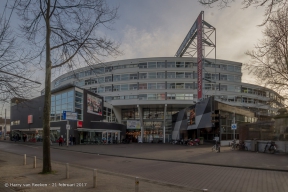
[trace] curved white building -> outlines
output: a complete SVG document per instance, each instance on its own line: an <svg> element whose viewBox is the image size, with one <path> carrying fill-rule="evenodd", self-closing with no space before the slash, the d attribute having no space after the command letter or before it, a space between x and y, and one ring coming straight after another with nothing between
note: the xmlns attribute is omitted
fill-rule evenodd
<svg viewBox="0 0 288 192"><path fill-rule="evenodd" d="M71 83L77 86L90 90L104 97L105 101L104 105L106 109L104 113L107 121L115 121L126 124L128 120L138 120L142 123L144 131L144 141L149 141L149 135L153 134L153 138L163 138L163 134L167 141L171 136L171 115L184 108L197 102L197 71L196 58L174 57L156 57L154 58L141 58L116 61L98 64L93 66L85 67L65 74L55 79L52 83L52 89ZM283 106L283 98L275 92L266 88L256 85L241 82L242 73L241 68L242 64L238 62L223 60L216 60L216 66L213 59L209 60L205 64L205 80L203 80L203 85L205 89L204 93L206 97L215 95L215 99L230 105L245 107L257 112L257 116L262 118L274 114L279 108ZM140 130L134 129L127 129L130 135L139 135ZM62 113L60 108L56 109L55 113Z"/></svg>

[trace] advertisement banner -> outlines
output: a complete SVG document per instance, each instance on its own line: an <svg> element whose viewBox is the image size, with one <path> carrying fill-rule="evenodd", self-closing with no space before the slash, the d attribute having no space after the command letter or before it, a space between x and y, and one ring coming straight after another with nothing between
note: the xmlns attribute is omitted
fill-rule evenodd
<svg viewBox="0 0 288 192"><path fill-rule="evenodd" d="M198 99L201 99L202 97L202 64L202 56L203 58L202 51L202 31L203 33L202 24L202 12L201 12L197 19L197 70L198 76L197 81L198 89L197 94L198 92Z"/></svg>
<svg viewBox="0 0 288 192"><path fill-rule="evenodd" d="M136 120L127 120L127 129L141 129L141 126L140 121Z"/></svg>
<svg viewBox="0 0 288 192"><path fill-rule="evenodd" d="M93 96L89 94L87 94L87 113L95 114L98 115L102 116L102 99L95 96Z"/></svg>
<svg viewBox="0 0 288 192"><path fill-rule="evenodd" d="M196 110L196 105L192 105L194 106L191 106L187 108L186 109L187 119L187 123L188 125L192 125L195 124L196 111L195 108Z"/></svg>

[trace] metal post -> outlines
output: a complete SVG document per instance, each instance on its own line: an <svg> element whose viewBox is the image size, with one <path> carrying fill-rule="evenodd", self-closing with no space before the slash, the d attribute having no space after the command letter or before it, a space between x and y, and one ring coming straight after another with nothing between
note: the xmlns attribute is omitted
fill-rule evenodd
<svg viewBox="0 0 288 192"><path fill-rule="evenodd" d="M235 110L234 112L233 122L235 125ZM235 128L233 131L233 136L235 141ZM236 144L236 143L235 142L235 144Z"/></svg>
<svg viewBox="0 0 288 192"><path fill-rule="evenodd" d="M139 178L137 176L135 179L135 192L139 192Z"/></svg>
<svg viewBox="0 0 288 192"><path fill-rule="evenodd" d="M26 165L26 154L24 154L24 160L23 164Z"/></svg>
<svg viewBox="0 0 288 192"><path fill-rule="evenodd" d="M66 179L69 179L69 163L66 163Z"/></svg>
<svg viewBox="0 0 288 192"><path fill-rule="evenodd" d="M34 156L34 161L33 168L36 168L36 156Z"/></svg>
<svg viewBox="0 0 288 192"><path fill-rule="evenodd" d="M6 107L5 109L5 120L4 133L2 133L4 136L4 140L6 140Z"/></svg>
<svg viewBox="0 0 288 192"><path fill-rule="evenodd" d="M97 182L97 169L94 169L93 174L93 187L96 188Z"/></svg>
<svg viewBox="0 0 288 192"><path fill-rule="evenodd" d="M68 148L69 142L68 144L69 134L69 129L67 129L68 126L66 128L66 133L67 131L66 135L67 133L66 138L66 145ZM69 124L69 120L67 120L67 125L70 125Z"/></svg>

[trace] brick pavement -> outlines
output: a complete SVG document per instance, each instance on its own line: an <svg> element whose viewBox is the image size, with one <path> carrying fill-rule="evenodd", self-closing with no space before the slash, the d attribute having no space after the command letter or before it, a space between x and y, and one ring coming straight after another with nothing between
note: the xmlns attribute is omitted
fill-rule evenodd
<svg viewBox="0 0 288 192"><path fill-rule="evenodd" d="M135 143L129 144L105 145L76 145L67 147L65 146L60 147L56 144L51 145L51 148L58 149L75 151L96 154L108 155L122 157L126 157L143 159L158 160L193 163L207 165L215 165L229 167L239 167L256 169L273 170L288 171L288 154L275 154L259 153L248 151L233 151L228 147L221 147L221 153L212 153L211 150L212 145L192 146L187 146L167 144L147 144L149 143L139 144ZM34 145L41 145L41 143L31 144ZM24 143L28 145L32 143Z"/></svg>
<svg viewBox="0 0 288 192"><path fill-rule="evenodd" d="M45 192L59 191L64 192L84 191L119 192L131 192L135 191L135 177L127 175L114 173L101 170L98 170L97 181L97 189L94 189L92 179L93 173L92 169L76 166L70 166L70 178L66 180L65 164L57 163L52 163L53 170L56 170L55 174L51 174L43 175L38 173L41 172L41 162L38 158L37 169L32 168L33 159L31 157L27 157L27 165L23 166L23 160L21 156L5 152L0 150L1 171L0 180L0 192L11 192L15 191L26 192L34 192L38 191ZM201 190L198 190L180 186L140 178L139 192L149 191L154 192L184 192L189 191L198 192ZM71 187L64 187L59 184L71 184L76 185ZM46 185L46 186L34 187L32 183ZM21 186L11 186L14 184L21 184ZM5 187L5 183L9 185L9 187Z"/></svg>
<svg viewBox="0 0 288 192"><path fill-rule="evenodd" d="M185 163L178 163L166 161L155 161L139 159L115 157L116 156L97 155L90 153L77 153L79 156L66 150L60 151L56 149L51 149L52 155L57 161L65 162L68 158L71 164L86 166L118 173L137 176L162 183L168 183L174 185L178 185L189 188L195 188L199 189L208 188L209 191L220 192L226 191L229 192L247 192L279 191L281 192L288 191L288 186L286 182L288 178L288 173L286 172L257 170L249 169L213 166L209 166ZM189 152L191 157L206 154L212 154L214 157L227 155L235 153L227 148L227 154L225 154L225 150L220 153L212 153L208 148L198 151L195 149L201 149L199 148L194 148L195 154L193 152ZM111 153L115 150L122 149L125 145L109 146L90 146L85 149L105 149ZM143 154L149 154L149 151L156 154L159 146L155 145L151 146L147 145L143 145L143 149L137 151L137 155L141 154L141 150L143 151ZM21 150L27 148L32 149L31 155L38 151L41 152L41 146L28 146L14 145L16 146L8 150L17 149ZM138 145L127 145L125 148L127 149L125 155L133 155L134 150L137 149ZM176 149L172 146L168 146L166 153L171 153L171 149L169 148ZM75 149L79 150L79 146L75 146L67 148L71 150ZM263 155L269 155L273 159L284 156L278 156L267 154ZM258 153L251 153L257 157ZM166 146L161 146L164 151ZM176 148L181 147L185 147L183 146L176 146ZM65 147L61 149L67 149Z"/></svg>

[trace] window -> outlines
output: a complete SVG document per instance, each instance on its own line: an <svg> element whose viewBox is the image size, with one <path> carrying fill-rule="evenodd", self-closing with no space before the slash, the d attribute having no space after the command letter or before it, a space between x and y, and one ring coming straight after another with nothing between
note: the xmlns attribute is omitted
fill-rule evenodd
<svg viewBox="0 0 288 192"><path fill-rule="evenodd" d="M234 70L234 66L230 65L227 66L227 71L229 71L233 72Z"/></svg>
<svg viewBox="0 0 288 192"><path fill-rule="evenodd" d="M94 93L97 93L97 88L91 88L90 91Z"/></svg>
<svg viewBox="0 0 288 192"><path fill-rule="evenodd" d="M227 85L220 85L220 91L227 91Z"/></svg>
<svg viewBox="0 0 288 192"><path fill-rule="evenodd" d="M185 78L193 78L193 73L189 72L185 72Z"/></svg>
<svg viewBox="0 0 288 192"><path fill-rule="evenodd" d="M105 92L105 87L98 87L98 93L102 93Z"/></svg>
<svg viewBox="0 0 288 192"><path fill-rule="evenodd" d="M167 72L167 78L175 78L175 72Z"/></svg>
<svg viewBox="0 0 288 192"><path fill-rule="evenodd" d="M157 83L157 89L165 89L165 83Z"/></svg>
<svg viewBox="0 0 288 192"><path fill-rule="evenodd" d="M113 79L114 82L119 81L121 80L121 76L119 75L115 75L114 74Z"/></svg>
<svg viewBox="0 0 288 192"><path fill-rule="evenodd" d="M129 86L129 90L137 90L138 89L138 85L136 84L130 84Z"/></svg>
<svg viewBox="0 0 288 192"><path fill-rule="evenodd" d="M176 100L184 100L185 98L185 94L176 94Z"/></svg>
<svg viewBox="0 0 288 192"><path fill-rule="evenodd" d="M234 79L235 82L241 82L241 76L235 76Z"/></svg>
<svg viewBox="0 0 288 192"><path fill-rule="evenodd" d="M223 65L222 63L221 68L221 69L226 71L227 69L227 65Z"/></svg>
<svg viewBox="0 0 288 192"><path fill-rule="evenodd" d="M184 68L185 66L184 62L176 62L176 67L179 68Z"/></svg>
<svg viewBox="0 0 288 192"><path fill-rule="evenodd" d="M213 80L219 80L219 74L211 74L212 81Z"/></svg>
<svg viewBox="0 0 288 192"><path fill-rule="evenodd" d="M125 91L128 90L128 84L123 84L125 85L121 85L121 91Z"/></svg>
<svg viewBox="0 0 288 192"><path fill-rule="evenodd" d="M147 100L147 95L145 94L139 94L139 100Z"/></svg>
<svg viewBox="0 0 288 192"><path fill-rule="evenodd" d="M130 74L130 80L134 79L138 79L138 74L137 73L135 74Z"/></svg>
<svg viewBox="0 0 288 192"><path fill-rule="evenodd" d="M176 83L176 89L183 89L184 87L184 83Z"/></svg>
<svg viewBox="0 0 288 192"><path fill-rule="evenodd" d="M235 66L234 68L235 72L241 72L241 66Z"/></svg>
<svg viewBox="0 0 288 192"><path fill-rule="evenodd" d="M176 72L176 78L184 78L185 77L184 72Z"/></svg>
<svg viewBox="0 0 288 192"><path fill-rule="evenodd" d="M153 79L157 77L157 73L155 72L150 72L149 74L148 72L148 77L149 79Z"/></svg>
<svg viewBox="0 0 288 192"><path fill-rule="evenodd" d="M130 78L129 79L129 74L122 74L121 77L122 82L124 80L129 80Z"/></svg>
<svg viewBox="0 0 288 192"><path fill-rule="evenodd" d="M148 89L156 89L156 83L148 83Z"/></svg>
<svg viewBox="0 0 288 192"><path fill-rule="evenodd" d="M112 82L112 76L106 76L105 78L105 82Z"/></svg>
<svg viewBox="0 0 288 192"><path fill-rule="evenodd" d="M193 89L193 83L185 83L185 89Z"/></svg>
<svg viewBox="0 0 288 192"><path fill-rule="evenodd" d="M212 85L210 84L204 84L205 91L206 90L211 90L212 89Z"/></svg>
<svg viewBox="0 0 288 192"><path fill-rule="evenodd" d="M147 94L147 100L157 100L157 94Z"/></svg>
<svg viewBox="0 0 288 192"><path fill-rule="evenodd" d="M111 92L112 90L112 86L106 86L105 88L105 92Z"/></svg>
<svg viewBox="0 0 288 192"><path fill-rule="evenodd" d="M109 67L105 67L105 72L111 72L113 69L113 67L111 66Z"/></svg>
<svg viewBox="0 0 288 192"><path fill-rule="evenodd" d="M139 68L147 68L147 63L140 63L138 64Z"/></svg>
<svg viewBox="0 0 288 192"><path fill-rule="evenodd" d="M147 89L147 83L139 83L139 90L146 89Z"/></svg>
<svg viewBox="0 0 288 192"><path fill-rule="evenodd" d="M104 83L105 82L105 78L104 77L100 77L99 79L98 77L98 83Z"/></svg>
<svg viewBox="0 0 288 192"><path fill-rule="evenodd" d="M191 62L185 62L185 68L192 68L193 67L193 63Z"/></svg>
<svg viewBox="0 0 288 192"><path fill-rule="evenodd" d="M227 87L227 91L233 91L234 93L235 89L235 86L233 85L228 85Z"/></svg>
<svg viewBox="0 0 288 192"><path fill-rule="evenodd" d="M148 62L148 68L156 68L157 64L156 66L156 62Z"/></svg>
<svg viewBox="0 0 288 192"><path fill-rule="evenodd" d="M227 75L222 75L221 73L220 78L220 80L223 81L227 81Z"/></svg>
<svg viewBox="0 0 288 192"><path fill-rule="evenodd" d="M120 85L113 85L113 91L120 91Z"/></svg>
<svg viewBox="0 0 288 192"><path fill-rule="evenodd" d="M175 83L167 83L167 89L175 89Z"/></svg>
<svg viewBox="0 0 288 192"><path fill-rule="evenodd" d="M167 62L167 68L175 68L175 62Z"/></svg>
<svg viewBox="0 0 288 192"><path fill-rule="evenodd" d="M157 62L157 68L165 68L166 65L165 62Z"/></svg>
<svg viewBox="0 0 288 192"><path fill-rule="evenodd" d="M157 78L161 78L165 79L165 72L158 72L157 74Z"/></svg>
<svg viewBox="0 0 288 192"><path fill-rule="evenodd" d="M167 100L175 100L176 98L175 94L173 93L174 94L168 93L167 94Z"/></svg>
<svg viewBox="0 0 288 192"><path fill-rule="evenodd" d="M139 79L146 79L147 77L147 73L139 73Z"/></svg>
<svg viewBox="0 0 288 192"><path fill-rule="evenodd" d="M193 94L185 94L185 100L193 100Z"/></svg>
<svg viewBox="0 0 288 192"><path fill-rule="evenodd" d="M229 82L234 81L234 76L232 75L227 75L227 81L231 81Z"/></svg>

